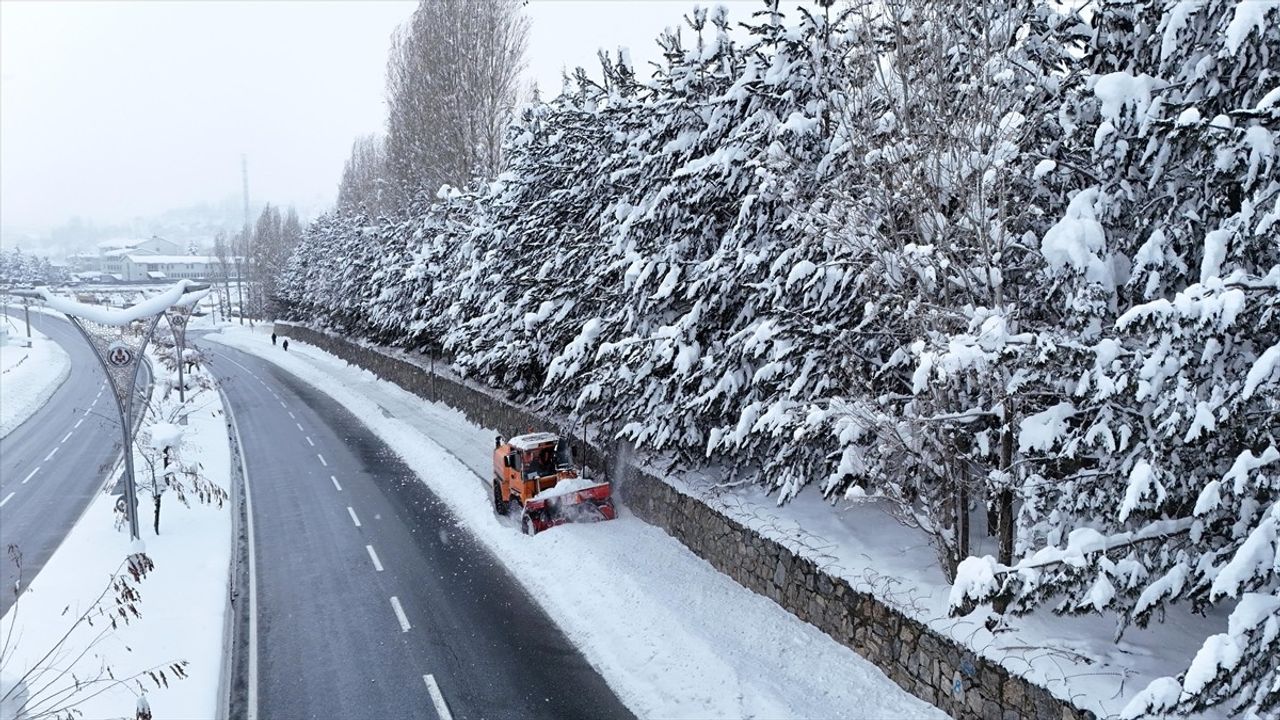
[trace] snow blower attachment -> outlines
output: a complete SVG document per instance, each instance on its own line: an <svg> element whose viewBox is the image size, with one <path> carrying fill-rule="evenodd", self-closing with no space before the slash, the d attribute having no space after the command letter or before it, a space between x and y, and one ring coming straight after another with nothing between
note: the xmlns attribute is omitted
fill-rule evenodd
<svg viewBox="0 0 1280 720"><path fill-rule="evenodd" d="M500 516L519 511L522 532L531 535L554 526L570 522L589 522L613 519L616 515L610 484L579 477L569 443L553 433L542 432L516 436L505 442L500 436L496 439L493 462L492 496L495 510Z"/></svg>

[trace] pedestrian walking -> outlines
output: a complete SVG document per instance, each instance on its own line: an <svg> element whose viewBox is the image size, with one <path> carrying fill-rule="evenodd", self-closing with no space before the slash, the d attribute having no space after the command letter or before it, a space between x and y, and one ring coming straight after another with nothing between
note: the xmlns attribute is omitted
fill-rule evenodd
<svg viewBox="0 0 1280 720"><path fill-rule="evenodd" d="M283 350L287 352L289 345L287 338L285 339L284 339L282 344Z"/></svg>
<svg viewBox="0 0 1280 720"><path fill-rule="evenodd" d="M277 334L273 331L271 335L271 339L274 347L277 343Z"/></svg>

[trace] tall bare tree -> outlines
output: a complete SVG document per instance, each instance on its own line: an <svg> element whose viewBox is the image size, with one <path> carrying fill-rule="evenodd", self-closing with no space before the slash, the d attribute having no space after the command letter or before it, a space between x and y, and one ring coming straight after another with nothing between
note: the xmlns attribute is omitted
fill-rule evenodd
<svg viewBox="0 0 1280 720"><path fill-rule="evenodd" d="M494 177L501 164L501 139L517 105L530 25L519 0L423 0L409 21L396 32L387 72L389 111L385 151L388 174L395 182L400 207L407 208L408 201L424 193L434 193L444 184L463 186L474 177Z"/></svg>
<svg viewBox="0 0 1280 720"><path fill-rule="evenodd" d="M382 200L386 184L386 159L382 140L374 134L358 137L353 143L351 154L344 167L343 175L339 187L337 205L340 210L348 212L363 211L371 216L379 214L383 204Z"/></svg>
<svg viewBox="0 0 1280 720"><path fill-rule="evenodd" d="M219 231L215 237L213 248L213 255L217 261L213 279L215 286L219 288L218 306L224 319L230 318L230 286L229 281L231 273L231 256L230 249L225 232Z"/></svg>

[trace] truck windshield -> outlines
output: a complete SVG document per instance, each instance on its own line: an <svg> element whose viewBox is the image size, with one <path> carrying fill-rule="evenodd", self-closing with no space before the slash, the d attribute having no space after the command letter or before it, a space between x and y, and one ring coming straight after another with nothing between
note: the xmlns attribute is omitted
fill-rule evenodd
<svg viewBox="0 0 1280 720"><path fill-rule="evenodd" d="M526 452L524 467L526 475L537 476L543 476L553 473L556 468L554 449L549 444Z"/></svg>
<svg viewBox="0 0 1280 720"><path fill-rule="evenodd" d="M569 442L563 439L558 441L555 450L555 459L557 468L572 468L574 463L571 446Z"/></svg>

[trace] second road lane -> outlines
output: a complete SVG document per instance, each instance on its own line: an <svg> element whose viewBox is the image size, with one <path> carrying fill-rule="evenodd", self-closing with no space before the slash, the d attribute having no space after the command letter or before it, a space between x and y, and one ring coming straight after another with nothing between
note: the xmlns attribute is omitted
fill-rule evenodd
<svg viewBox="0 0 1280 720"><path fill-rule="evenodd" d="M204 344L210 368L222 383L242 442L255 536L258 717L286 720L292 718L632 718L599 675L527 593L385 444L341 405L269 363L221 345Z"/></svg>

